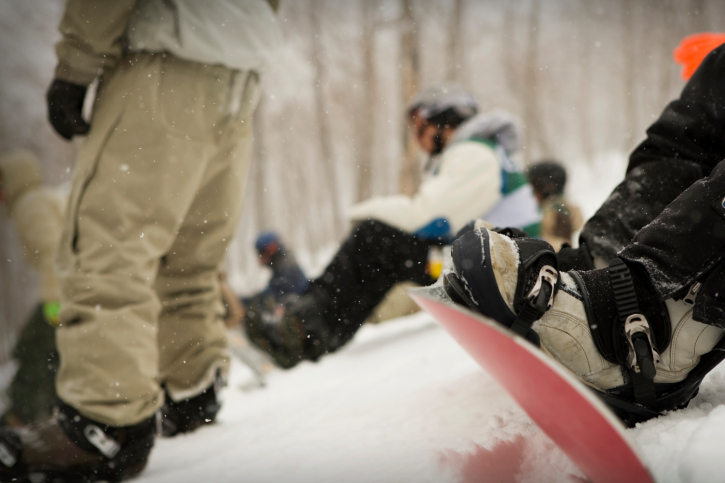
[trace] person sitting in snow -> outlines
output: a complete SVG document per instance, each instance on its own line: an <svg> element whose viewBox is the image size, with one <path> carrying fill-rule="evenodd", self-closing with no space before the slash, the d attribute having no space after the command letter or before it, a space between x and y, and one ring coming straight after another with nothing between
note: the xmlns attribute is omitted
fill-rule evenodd
<svg viewBox="0 0 725 483"><path fill-rule="evenodd" d="M307 292L287 310L281 320L271 323L253 313L244 320L249 339L267 352L283 367L291 367L303 360L316 360L325 353L335 351L350 340L394 284L407 281L427 286L435 280L425 271L429 249L445 245L470 220L481 216L496 226L514 226L534 236L538 234L540 217L531 187L510 159L519 147L519 129L515 118L501 110L477 115L478 104L472 95L458 86L443 84L426 89L414 98L407 111L418 144L430 157L425 169L425 179L414 196L397 195L373 198L352 207L349 218L357 225L320 277L312 281Z"/></svg>
<svg viewBox="0 0 725 483"><path fill-rule="evenodd" d="M582 216L578 207L565 198L564 194L567 178L566 170L560 163L553 161L541 161L528 168L527 175L542 213L542 217L540 238L545 240L558 250L565 244L571 245L573 234L583 226Z"/></svg>
<svg viewBox="0 0 725 483"><path fill-rule="evenodd" d="M9 403L0 423L15 427L20 427L51 415L57 398L55 387L55 377L59 364L59 358L55 340L60 298L60 287L52 265L59 239L68 196L59 188L43 185L41 178L40 161L31 151L19 150L4 154L0 159L0 202L12 220L22 246L25 258L40 274L40 300L23 329L13 351L13 356L19 366L7 391Z"/></svg>
<svg viewBox="0 0 725 483"><path fill-rule="evenodd" d="M243 327L249 327L249 321L262 319L268 322L273 320L277 321L283 316L288 305L292 303L301 295L307 291L310 283L296 261L291 251L283 245L279 237L276 233L269 231L260 234L255 241L255 249L259 257L259 264L272 269L272 275L265 289L250 297L241 299L245 309L245 315L243 320L248 322Z"/></svg>
<svg viewBox="0 0 725 483"><path fill-rule="evenodd" d="M584 248L562 250L558 257L545 241L526 238L510 238L485 228L477 228L462 235L452 246L453 270L445 275L455 297L531 340L596 390L629 425L687 405L697 392L703 376L725 357L722 337L725 330L725 139L725 44L710 52L677 99L669 104L631 156L627 176L584 229L580 240Z"/></svg>
<svg viewBox="0 0 725 483"><path fill-rule="evenodd" d="M262 292L242 301L247 305L254 300L272 299L275 303L282 303L289 295L299 295L305 292L309 285L309 281L297 263L291 251L281 242L280 237L274 232L268 231L260 234L255 241L255 249L259 257L260 265L270 268L272 272L272 276L266 288Z"/></svg>

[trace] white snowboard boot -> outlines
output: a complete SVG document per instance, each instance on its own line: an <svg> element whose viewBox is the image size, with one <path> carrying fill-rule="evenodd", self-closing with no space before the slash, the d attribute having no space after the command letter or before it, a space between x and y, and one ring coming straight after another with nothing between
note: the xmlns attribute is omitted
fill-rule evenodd
<svg viewBox="0 0 725 483"><path fill-rule="evenodd" d="M452 246L454 273L447 276L449 282L472 308L506 325L527 338L578 376L587 384L605 394L647 407L655 412L684 406L696 392L699 380L690 393L668 398L666 396L678 390L704 354L709 353L722 338L724 330L692 320L692 311L697 283L683 300L659 301L645 273L633 273L617 258L608 269L585 272L558 273L555 251L544 241L524 238L512 239L484 228L478 228L460 237Z"/></svg>

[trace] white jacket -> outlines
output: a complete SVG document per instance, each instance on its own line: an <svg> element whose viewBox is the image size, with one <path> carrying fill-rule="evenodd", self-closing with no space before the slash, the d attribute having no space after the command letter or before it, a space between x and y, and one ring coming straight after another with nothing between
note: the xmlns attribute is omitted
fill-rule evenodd
<svg viewBox="0 0 725 483"><path fill-rule="evenodd" d="M374 219L396 227L406 232L422 234L431 223L443 221L447 222L448 233L437 233L441 236L453 235L470 221L479 218L483 218L496 226L532 229L531 235L537 235L541 217L531 188L510 160L510 155L518 149L518 120L502 110L476 115L460 126L416 194L411 197L401 195L371 198L352 207L349 213L350 221Z"/></svg>
<svg viewBox="0 0 725 483"><path fill-rule="evenodd" d="M502 198L501 189L502 181L500 164L493 149L483 143L472 141L462 141L451 145L442 152L435 172L422 183L417 193L411 197L400 195L371 198L352 207L348 217L353 221L375 219L410 233L414 233L436 219L443 218L448 221L452 233L456 232L471 220L476 218L487 212Z"/></svg>
<svg viewBox="0 0 725 483"><path fill-rule="evenodd" d="M140 0L129 21L127 33L130 51L168 52L182 59L208 64L220 64L232 69L262 72L269 67L282 43L282 33L276 16L267 0Z"/></svg>

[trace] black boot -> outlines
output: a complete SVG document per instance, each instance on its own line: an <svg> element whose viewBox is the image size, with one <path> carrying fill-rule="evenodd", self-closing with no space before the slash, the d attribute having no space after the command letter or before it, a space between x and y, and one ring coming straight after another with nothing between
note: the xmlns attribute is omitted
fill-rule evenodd
<svg viewBox="0 0 725 483"><path fill-rule="evenodd" d="M53 417L20 429L0 428L0 481L23 481L33 473L33 479L27 481L37 481L36 477L43 476L45 481L56 483L68 483L101 481L120 482L136 476L144 469L154 443L156 428L156 416L132 426L113 427L88 419L66 404L60 403Z"/></svg>
<svg viewBox="0 0 725 483"><path fill-rule="evenodd" d="M162 421L161 428L163 437L172 437L182 433L192 432L202 426L214 423L217 415L221 408L221 404L218 398L218 394L224 382L218 374L214 383L199 395L175 402L166 391L164 405L161 410Z"/></svg>
<svg viewBox="0 0 725 483"><path fill-rule="evenodd" d="M307 293L281 306L266 306L258 304L250 308L245 315L243 326L247 336L253 344L271 356L279 366L286 369L293 367L303 360L315 361L329 351L334 350L326 320L330 305L330 301L324 291L313 286Z"/></svg>
<svg viewBox="0 0 725 483"><path fill-rule="evenodd" d="M495 234L498 243L507 243L516 248L510 252L518 257L510 257L508 266L495 266L492 254L491 232L484 228L478 228L465 234L454 242L451 254L455 271L445 275L445 281L453 297L466 302L473 309L499 322L538 345L538 337L531 327L552 304L559 287L559 274L557 270L557 258L553 249L546 241L523 237L511 239L505 236ZM512 300L506 300L500 289L494 272L497 269L502 276L508 276L515 285L515 291Z"/></svg>

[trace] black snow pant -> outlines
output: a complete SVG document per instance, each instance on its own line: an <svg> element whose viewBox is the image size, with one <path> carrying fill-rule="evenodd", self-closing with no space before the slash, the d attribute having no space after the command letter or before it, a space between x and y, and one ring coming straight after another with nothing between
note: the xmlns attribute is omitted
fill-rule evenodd
<svg viewBox="0 0 725 483"><path fill-rule="evenodd" d="M22 331L13 351L13 356L18 366L17 371L7 391L9 399L9 406L6 413L7 418L14 417L26 424L51 415L57 399L55 388L55 378L59 363L59 358L56 346L55 329L48 324L44 316L42 304L38 304Z"/></svg>
<svg viewBox="0 0 725 483"><path fill-rule="evenodd" d="M410 281L420 285L428 285L435 282L426 270L429 247L445 245L445 241L441 239L424 239L375 220L368 220L359 224L344 242L322 275L313 281L308 293L316 298L317 307L331 334L328 350L334 350L350 340L391 288L398 282Z"/></svg>
<svg viewBox="0 0 725 483"><path fill-rule="evenodd" d="M591 255L596 256L607 262L616 257L619 252L632 241L636 234L653 220L676 198L694 183L704 177L702 165L677 159L644 163L631 170L594 215L586 224L580 236L580 241L586 245Z"/></svg>
<svg viewBox="0 0 725 483"><path fill-rule="evenodd" d="M725 263L721 263L725 258L725 161L721 161L708 177L700 179L686 189L661 211L657 218L638 232L628 246L618 256L628 262L641 265L648 275L660 299L682 298L694 282L701 282L702 286L698 292L694 309L693 319L725 329ZM680 180L672 180L672 184L677 184Z"/></svg>

